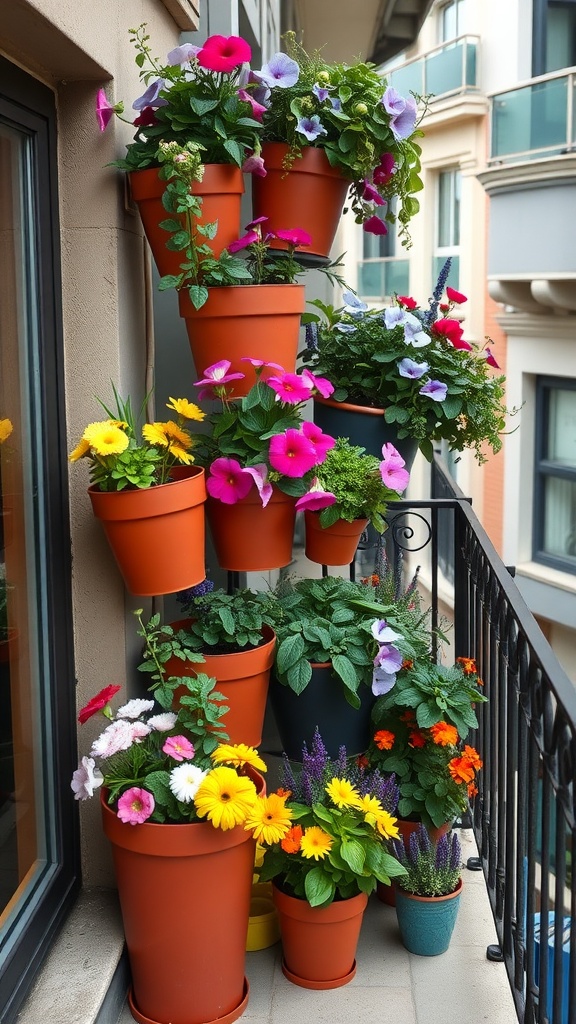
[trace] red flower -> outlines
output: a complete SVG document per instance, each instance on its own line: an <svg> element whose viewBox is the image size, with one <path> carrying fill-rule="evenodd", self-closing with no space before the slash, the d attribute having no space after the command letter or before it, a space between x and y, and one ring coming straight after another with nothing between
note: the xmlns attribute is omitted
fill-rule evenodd
<svg viewBox="0 0 576 1024"><path fill-rule="evenodd" d="M135 118L133 122L134 126L152 126L158 123L158 121L155 115L155 110L150 106L145 106L137 118Z"/></svg>
<svg viewBox="0 0 576 1024"><path fill-rule="evenodd" d="M402 296L398 295L397 298L398 303L402 305L405 309L410 310L417 308L417 301L411 297L407 296Z"/></svg>
<svg viewBox="0 0 576 1024"><path fill-rule="evenodd" d="M409 739L409 745L414 748L420 748L425 746L426 739L423 733L418 729L414 729L410 732Z"/></svg>
<svg viewBox="0 0 576 1024"><path fill-rule="evenodd" d="M460 656L456 658L456 662L460 665L465 675L471 675L477 673L477 667L475 659Z"/></svg>
<svg viewBox="0 0 576 1024"><path fill-rule="evenodd" d="M111 699L122 687L118 685L110 685L104 688L87 703L80 711L78 715L78 721L83 724L96 713L107 705Z"/></svg>
<svg viewBox="0 0 576 1024"><path fill-rule="evenodd" d="M458 291L450 287L446 287L446 293L448 298L450 302L457 304L461 304L467 301L467 297Z"/></svg>
<svg viewBox="0 0 576 1024"><path fill-rule="evenodd" d="M356 759L356 766L362 770L366 770L369 766L369 761L366 755L359 755Z"/></svg>
<svg viewBox="0 0 576 1024"><path fill-rule="evenodd" d="M218 72L230 72L236 67L244 63L249 63L251 59L251 47L243 38L234 36L226 37L219 35L215 35L208 38L198 53L197 58L199 64L206 69Z"/></svg>
<svg viewBox="0 0 576 1024"><path fill-rule="evenodd" d="M366 220L363 225L363 231L376 235L385 235L388 233L388 229L382 220L378 216L374 215Z"/></svg>
<svg viewBox="0 0 576 1024"><path fill-rule="evenodd" d="M459 349L471 350L472 346L467 342L462 339L463 329L458 321L450 318L444 318L436 321L432 326L432 330L436 335L444 338L450 342L454 348Z"/></svg>

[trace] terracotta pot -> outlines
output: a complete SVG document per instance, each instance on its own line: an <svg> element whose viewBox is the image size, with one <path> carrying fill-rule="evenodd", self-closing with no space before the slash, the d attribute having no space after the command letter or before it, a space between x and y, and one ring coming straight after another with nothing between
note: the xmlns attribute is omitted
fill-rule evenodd
<svg viewBox="0 0 576 1024"><path fill-rule="evenodd" d="M197 222L202 224L219 221L215 238L208 242L215 255L219 255L229 244L240 236L241 201L244 185L242 172L237 166L229 164L207 164L205 168L203 180L193 184L192 193L203 198L202 213ZM160 275L179 275L184 254L165 248L171 234L158 226L165 219L180 219L185 224L185 217L168 213L161 202L167 183L158 177L158 167L130 172L129 177L131 194L138 206L145 233L153 254Z"/></svg>
<svg viewBox="0 0 576 1024"><path fill-rule="evenodd" d="M231 383L230 392L234 398L246 395L256 380L255 371L249 362L242 361L243 357L275 362L289 372L294 372L297 358L301 313L305 310L305 287L297 284L279 284L275 285L251 285L209 288L209 299L199 310L195 309L185 288L179 292L179 315L184 318L196 371L200 378L208 366L223 359L231 361L230 372L245 374L245 378ZM277 373L275 369L265 367L262 372L262 379Z"/></svg>
<svg viewBox="0 0 576 1024"><path fill-rule="evenodd" d="M398 830L407 850L408 848L411 835L420 828L420 821L411 821L399 818L397 821ZM392 880L392 884L388 886L378 882L376 888L377 897L382 902L390 906L395 906L396 902L396 884ZM437 828L429 828L428 833L432 842L436 844L441 837L449 832L452 826L452 822L448 822Z"/></svg>
<svg viewBox="0 0 576 1024"><path fill-rule="evenodd" d="M335 901L326 907L311 907L307 901L288 895L273 884L273 900L279 915L283 955L282 970L287 979L302 987L319 990L341 987L352 980L356 972L355 956L364 912L367 904L367 894L361 893L347 900Z"/></svg>
<svg viewBox="0 0 576 1024"><path fill-rule="evenodd" d="M303 253L327 258L330 252L340 220L350 181L343 176L339 169L332 168L323 150L310 146L303 148L301 158L296 158L287 173L282 163L290 148L285 143L265 143L261 150L267 172L266 177L254 177L252 185L253 217L267 216L266 230L273 232L282 229L301 228L311 235L311 245L300 248ZM288 245L280 240L273 240L270 247L286 249Z"/></svg>
<svg viewBox="0 0 576 1024"><path fill-rule="evenodd" d="M274 659L276 636L271 627L263 626L263 644L255 649L227 654L214 654L202 652L205 661L201 663L191 663L174 657L165 662L164 669L169 676L194 676L198 673L204 673L217 680L217 690L225 696L229 710L220 722L228 734L230 743L243 743L256 747L262 742L262 731L268 691L270 672ZM190 618L170 623L175 632L190 626ZM178 689L175 693L176 700L180 695Z"/></svg>
<svg viewBox="0 0 576 1024"><path fill-rule="evenodd" d="M398 439L395 425L386 423L383 409L314 397L314 421L325 432L335 437L343 436L348 438L351 444L365 448L367 453L382 458L382 448L385 443L392 443L405 460L407 471L411 469L418 447L418 442L411 438Z"/></svg>
<svg viewBox="0 0 576 1024"><path fill-rule="evenodd" d="M140 596L152 596L170 593L198 584L205 578L205 542L204 505L206 494L204 469L198 467L188 467L186 476L168 483L144 489L103 492L94 487L88 488L94 514L101 522L126 586L131 593Z"/></svg>
<svg viewBox="0 0 576 1024"><path fill-rule="evenodd" d="M463 883L461 878L454 892L443 896L428 897L415 895L397 888L396 912L403 944L412 953L423 956L433 956L442 954L448 949L457 917Z"/></svg>
<svg viewBox="0 0 576 1024"><path fill-rule="evenodd" d="M255 849L255 842L241 825L225 832L206 822L187 824L124 824L101 796L101 806L104 831L111 844L132 979L129 1001L131 1013L140 1024L204 1024L214 1021L231 1023L244 1012L248 999L248 984L244 976L245 953ZM249 773L262 792L264 779L256 772Z"/></svg>
<svg viewBox="0 0 576 1024"><path fill-rule="evenodd" d="M291 563L296 499L274 487L272 496L266 507L263 506L255 486L248 495L233 505L228 505L208 496L206 507L208 521L219 565L229 571L261 571L283 567Z"/></svg>
<svg viewBox="0 0 576 1024"><path fill-rule="evenodd" d="M320 513L306 510L304 515L306 535L305 548L305 555L310 561L329 566L349 565L353 562L360 538L368 523L368 519L358 519L351 522L340 520L328 527L322 527L320 520Z"/></svg>

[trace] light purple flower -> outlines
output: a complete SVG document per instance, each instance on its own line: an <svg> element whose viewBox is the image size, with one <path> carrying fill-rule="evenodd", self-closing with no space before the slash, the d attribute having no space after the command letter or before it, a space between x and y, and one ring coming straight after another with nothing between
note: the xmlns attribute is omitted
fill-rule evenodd
<svg viewBox="0 0 576 1024"><path fill-rule="evenodd" d="M167 64L171 66L181 65L182 66L191 61L202 48L190 43L186 43L170 51L167 56Z"/></svg>
<svg viewBox="0 0 576 1024"><path fill-rule="evenodd" d="M382 449L383 459L379 467L381 476L383 483L391 489L400 493L404 491L408 485L409 481L409 475L408 471L404 469L405 461L395 447L390 443L386 443Z"/></svg>
<svg viewBox="0 0 576 1024"><path fill-rule="evenodd" d="M389 643L399 639L399 635L390 627L388 625L386 620L376 620L372 623L371 630L372 636L376 639L379 644Z"/></svg>
<svg viewBox="0 0 576 1024"><path fill-rule="evenodd" d="M436 380L431 380L424 385L419 391L419 394L424 395L438 402L443 402L446 398L448 389L446 384Z"/></svg>
<svg viewBox="0 0 576 1024"><path fill-rule="evenodd" d="M168 106L168 100L159 97L159 92L166 87L166 83L164 79L157 79L151 84L142 96L136 99L132 105L133 109L138 110L144 110L144 108L149 107L156 109L162 106Z"/></svg>
<svg viewBox="0 0 576 1024"><path fill-rule="evenodd" d="M428 371L430 365L425 362L423 363L419 363L405 356L397 365L400 376L411 379L418 379Z"/></svg>
<svg viewBox="0 0 576 1024"><path fill-rule="evenodd" d="M263 158L254 154L247 157L242 166L242 172L253 174L260 177L264 177L267 175L267 171L265 167Z"/></svg>
<svg viewBox="0 0 576 1024"><path fill-rule="evenodd" d="M344 312L345 312L354 317L358 317L368 310L368 305L360 299L355 294L350 291L343 292L344 308Z"/></svg>
<svg viewBox="0 0 576 1024"><path fill-rule="evenodd" d="M341 333L351 333L356 331L357 327L353 324L342 322L338 322L333 328Z"/></svg>
<svg viewBox="0 0 576 1024"><path fill-rule="evenodd" d="M270 60L264 65L260 71L252 72L255 78L270 88L288 88L296 84L298 80L300 68L297 62L284 53L278 52L272 56Z"/></svg>
<svg viewBox="0 0 576 1024"><path fill-rule="evenodd" d="M313 115L310 117L303 117L297 122L296 129L299 133L304 135L307 140L311 142L315 140L322 135L328 135L327 131L321 123L318 115Z"/></svg>
<svg viewBox="0 0 576 1024"><path fill-rule="evenodd" d="M395 684L397 671L401 668L403 658L398 649L391 645L382 644L374 660L374 666L372 682L372 691L375 696L380 696L389 692Z"/></svg>
<svg viewBox="0 0 576 1024"><path fill-rule="evenodd" d="M393 306L385 308L383 316L386 328L390 330L399 325L400 324L405 324L407 315L406 311L401 306Z"/></svg>
<svg viewBox="0 0 576 1024"><path fill-rule="evenodd" d="M391 86L386 89L382 99L382 103L385 109L390 115L390 128L396 140L401 140L410 136L414 129L417 116L417 108L415 100L411 97L404 98Z"/></svg>
<svg viewBox="0 0 576 1024"><path fill-rule="evenodd" d="M420 321L414 314L405 311L404 326L404 336L406 343L415 348L420 348L429 345L431 340L430 336L422 329L422 325Z"/></svg>
<svg viewBox="0 0 576 1024"><path fill-rule="evenodd" d="M251 467L244 467L243 473L249 475L253 480L256 485L262 503L262 507L266 507L272 495L273 491L272 485L267 480L267 474L268 472L266 464L258 464Z"/></svg>
<svg viewBox="0 0 576 1024"><path fill-rule="evenodd" d="M94 758L83 756L77 769L73 774L71 785L76 800L85 800L92 797L95 789L101 786L103 782L103 776L99 769L96 768Z"/></svg>
<svg viewBox="0 0 576 1024"><path fill-rule="evenodd" d="M247 83L243 81L240 83L243 87L247 84L256 85L251 90L252 95L257 102L265 106L268 106L270 101L271 91L268 86L261 82L256 73L250 71Z"/></svg>
<svg viewBox="0 0 576 1024"><path fill-rule="evenodd" d="M333 110L337 112L342 112L342 105L341 100L337 97L330 97L330 102Z"/></svg>
<svg viewBox="0 0 576 1024"><path fill-rule="evenodd" d="M132 699L126 704L119 708L116 713L116 718L123 719L136 719L145 712L153 709L154 705L154 700L138 699Z"/></svg>
<svg viewBox="0 0 576 1024"><path fill-rule="evenodd" d="M317 99L321 103L325 102L329 95L329 89L325 87L321 87L319 83L315 83L312 88L312 92Z"/></svg>

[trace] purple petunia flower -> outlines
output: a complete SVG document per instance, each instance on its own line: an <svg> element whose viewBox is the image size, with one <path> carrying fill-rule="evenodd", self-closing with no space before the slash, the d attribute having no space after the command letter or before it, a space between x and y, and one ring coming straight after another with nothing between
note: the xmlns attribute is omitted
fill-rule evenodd
<svg viewBox="0 0 576 1024"><path fill-rule="evenodd" d="M170 51L167 56L167 64L171 66L181 65L181 66L189 62L194 58L201 48L200 47L190 43L186 43Z"/></svg>
<svg viewBox="0 0 576 1024"><path fill-rule="evenodd" d="M132 105L133 109L138 110L142 110L146 107L150 107L156 109L162 106L168 106L168 100L159 97L159 92L167 87L164 79L157 79L151 84L142 96L136 99Z"/></svg>
<svg viewBox="0 0 576 1024"><path fill-rule="evenodd" d="M386 89L381 101L385 109L390 115L390 128L396 140L405 139L411 135L415 126L417 115L417 107L415 101L412 97L404 98L391 86Z"/></svg>
<svg viewBox="0 0 576 1024"><path fill-rule="evenodd" d="M341 333L351 333L356 331L357 329L355 325L342 322L338 322L333 328Z"/></svg>
<svg viewBox="0 0 576 1024"><path fill-rule="evenodd" d="M317 99L321 103L325 102L329 95L329 90L326 88L319 85L319 83L315 83L312 88L312 92Z"/></svg>
<svg viewBox="0 0 576 1024"><path fill-rule="evenodd" d="M399 375L411 379L418 379L428 371L429 367L429 363L418 363L408 357L405 357L397 364Z"/></svg>
<svg viewBox="0 0 576 1024"><path fill-rule="evenodd" d="M333 110L337 112L342 112L342 105L341 100L337 97L330 97L330 102Z"/></svg>
<svg viewBox="0 0 576 1024"><path fill-rule="evenodd" d="M412 313L405 311L404 324L404 336L406 343L415 348L420 348L429 345L431 340L428 334L422 329L422 325L419 319Z"/></svg>
<svg viewBox="0 0 576 1024"><path fill-rule="evenodd" d="M368 305L364 302L356 295L350 291L343 292L344 312L345 312L354 317L359 317L368 310Z"/></svg>
<svg viewBox="0 0 576 1024"><path fill-rule="evenodd" d="M270 88L288 88L296 84L298 80L300 70L297 62L284 53L278 52L272 56L270 60L264 65L261 70L253 73L256 80L261 82Z"/></svg>
<svg viewBox="0 0 576 1024"><path fill-rule="evenodd" d="M318 115L313 115L312 117L301 117L296 126L296 130L300 133L304 135L307 140L311 142L315 140L322 135L328 135L327 131L321 123Z"/></svg>
<svg viewBox="0 0 576 1024"><path fill-rule="evenodd" d="M447 393L447 385L437 380L432 380L427 383L419 390L419 394L426 396L438 402L442 402L446 399Z"/></svg>

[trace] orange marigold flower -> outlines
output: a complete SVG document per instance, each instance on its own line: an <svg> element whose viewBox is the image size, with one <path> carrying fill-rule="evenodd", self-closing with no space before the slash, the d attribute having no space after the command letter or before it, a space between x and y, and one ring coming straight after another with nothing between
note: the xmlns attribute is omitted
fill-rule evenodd
<svg viewBox="0 0 576 1024"><path fill-rule="evenodd" d="M478 794L478 788L474 782L470 782L467 787L467 792L469 797L472 798Z"/></svg>
<svg viewBox="0 0 576 1024"><path fill-rule="evenodd" d="M381 750L388 750L392 749L395 739L395 734L387 730L379 730L374 736L374 741L377 747Z"/></svg>
<svg viewBox="0 0 576 1024"><path fill-rule="evenodd" d="M401 669L407 670L411 670L413 668L413 664L414 664L412 659L404 659L401 665Z"/></svg>
<svg viewBox="0 0 576 1024"><path fill-rule="evenodd" d="M377 574L373 574L366 577L361 578L361 582L366 585L370 585L374 587L378 586L380 582L380 578Z"/></svg>
<svg viewBox="0 0 576 1024"><path fill-rule="evenodd" d="M457 657L456 660L461 666L463 671L466 675L477 674L477 670L476 661L473 659L465 657Z"/></svg>
<svg viewBox="0 0 576 1024"><path fill-rule="evenodd" d="M289 829L289 830L281 841L281 847L285 853L291 854L299 852L301 846L301 842L303 834L303 828L299 825L295 825Z"/></svg>
<svg viewBox="0 0 576 1024"><path fill-rule="evenodd" d="M440 721L431 726L430 729L434 743L442 746L455 745L458 740L458 732L456 727L444 721Z"/></svg>
<svg viewBox="0 0 576 1024"><path fill-rule="evenodd" d="M466 745L462 753L462 757L476 770L482 769L483 763L477 751L473 747Z"/></svg>
<svg viewBox="0 0 576 1024"><path fill-rule="evenodd" d="M414 748L420 748L425 746L426 740L425 736L420 729L412 729L409 735L409 745Z"/></svg>
<svg viewBox="0 0 576 1024"><path fill-rule="evenodd" d="M452 779L458 784L465 783L467 784L473 781L475 777L474 769L467 758L463 757L455 757L449 761L448 768Z"/></svg>
<svg viewBox="0 0 576 1024"><path fill-rule="evenodd" d="M276 794L280 797L286 800L292 795L292 791L280 787L276 790Z"/></svg>

